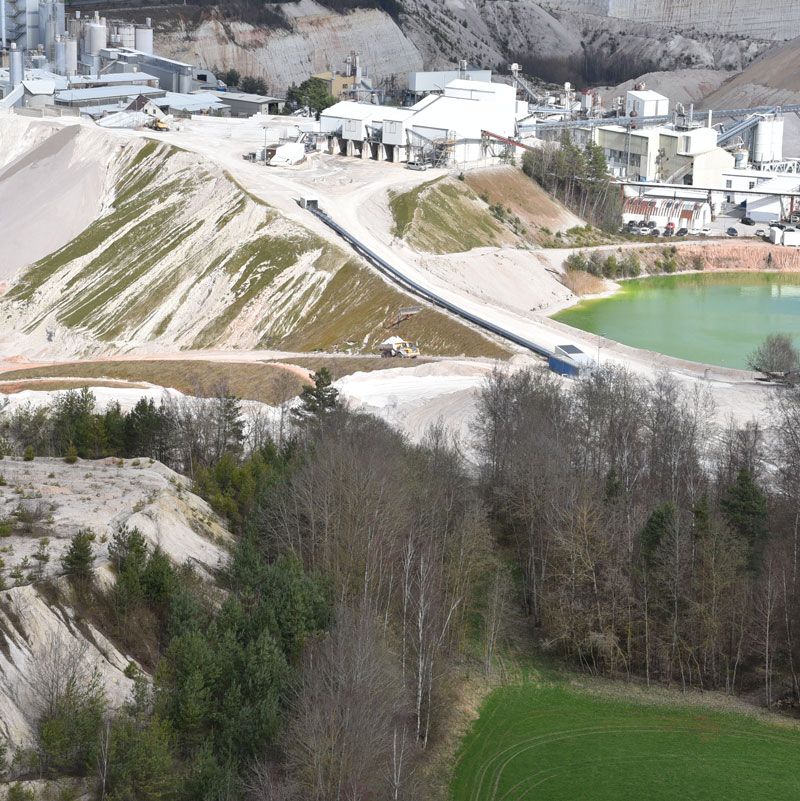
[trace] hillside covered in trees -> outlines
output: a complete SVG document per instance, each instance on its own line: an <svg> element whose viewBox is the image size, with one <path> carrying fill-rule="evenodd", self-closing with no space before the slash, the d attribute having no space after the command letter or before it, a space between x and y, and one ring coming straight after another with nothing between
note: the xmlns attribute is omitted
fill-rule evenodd
<svg viewBox="0 0 800 801"><path fill-rule="evenodd" d="M24 409L0 417L4 451L16 458L118 456L150 456L178 469L226 520L236 542L212 582L189 565L174 564L134 528L120 524L109 539L111 581L98 581L94 532L78 532L61 561L62 580L39 579L54 603L71 606L129 657L133 691L125 704L112 705L96 675L82 669L79 655L54 649L39 669L43 702L36 709L36 748L1 741L10 782L32 777L82 776L93 793L106 799L243 799L433 799L447 795L430 759L452 726L451 707L469 673L492 676L500 660L540 651L570 668L623 680L742 693L768 707L798 692L798 520L800 516L800 392L779 393L765 425L717 427L710 398L664 375L652 382L610 367L572 384L536 369L494 374L483 388L470 442L458 443L437 426L416 446L378 419L342 408L324 370L279 427L244 427L235 397L95 410L91 392L70 393L43 410Z"/></svg>

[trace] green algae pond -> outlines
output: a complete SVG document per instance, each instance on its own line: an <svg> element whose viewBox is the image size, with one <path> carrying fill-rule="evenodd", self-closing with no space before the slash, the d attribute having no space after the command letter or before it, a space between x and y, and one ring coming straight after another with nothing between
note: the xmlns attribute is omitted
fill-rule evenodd
<svg viewBox="0 0 800 801"><path fill-rule="evenodd" d="M746 368L746 358L770 333L785 332L793 335L800 345L800 273L698 273L651 277L621 282L619 291L608 297L582 300L576 305L553 315L555 320L633 347L655 351L679 358L726 367Z"/></svg>

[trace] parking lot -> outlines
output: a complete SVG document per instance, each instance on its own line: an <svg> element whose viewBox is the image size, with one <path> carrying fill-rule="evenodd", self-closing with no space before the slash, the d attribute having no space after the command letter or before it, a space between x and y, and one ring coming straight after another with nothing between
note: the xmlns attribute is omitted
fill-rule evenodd
<svg viewBox="0 0 800 801"><path fill-rule="evenodd" d="M756 222L752 224L746 224L742 222L745 215L743 207L729 204L723 213L716 217L704 231L697 229L691 229L684 236L734 237L727 232L730 228L737 230L736 238L761 238L769 233L769 222ZM677 238L678 227L674 228L672 234L665 234L663 228L656 227L660 237ZM646 238L646 235L638 234L638 225L630 233Z"/></svg>

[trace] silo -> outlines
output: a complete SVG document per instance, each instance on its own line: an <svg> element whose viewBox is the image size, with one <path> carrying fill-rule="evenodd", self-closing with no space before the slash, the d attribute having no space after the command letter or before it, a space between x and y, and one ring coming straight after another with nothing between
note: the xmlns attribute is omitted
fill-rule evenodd
<svg viewBox="0 0 800 801"><path fill-rule="evenodd" d="M187 74L183 73L180 74L178 92L189 94L192 90L192 77L191 72Z"/></svg>
<svg viewBox="0 0 800 801"><path fill-rule="evenodd" d="M68 37L65 41L65 75L69 76L73 76L77 74L78 55L77 40L72 37Z"/></svg>
<svg viewBox="0 0 800 801"><path fill-rule="evenodd" d="M23 52L17 48L16 43L11 42L9 56L9 75L11 88L14 88L20 84L24 78L23 63Z"/></svg>
<svg viewBox="0 0 800 801"><path fill-rule="evenodd" d="M153 31L151 27L147 26L137 25L135 28L135 49L141 52L151 55L153 54Z"/></svg>
<svg viewBox="0 0 800 801"><path fill-rule="evenodd" d="M55 72L60 75L66 75L66 43L61 36L57 36L55 43Z"/></svg>
<svg viewBox="0 0 800 801"><path fill-rule="evenodd" d="M107 48L107 29L105 24L101 23L91 23L88 27L89 35L88 54L94 56L99 55L101 49Z"/></svg>
<svg viewBox="0 0 800 801"><path fill-rule="evenodd" d="M55 42L58 31L57 26L57 21L52 18L47 20L46 27L45 51L48 59L52 62L55 58Z"/></svg>
<svg viewBox="0 0 800 801"><path fill-rule="evenodd" d="M80 37L81 34L82 24L79 11L76 12L76 17L72 18L72 17L67 20L67 31L70 36L76 39Z"/></svg>
<svg viewBox="0 0 800 801"><path fill-rule="evenodd" d="M119 43L121 47L130 48L135 48L135 27L131 24L123 24L118 26L117 31L119 38Z"/></svg>
<svg viewBox="0 0 800 801"><path fill-rule="evenodd" d="M62 0L58 0L55 4L57 27L57 34L63 36L66 32L66 25L65 4Z"/></svg>
<svg viewBox="0 0 800 801"><path fill-rule="evenodd" d="M759 164L782 160L783 119L779 117L771 117L758 122L754 136L753 161Z"/></svg>

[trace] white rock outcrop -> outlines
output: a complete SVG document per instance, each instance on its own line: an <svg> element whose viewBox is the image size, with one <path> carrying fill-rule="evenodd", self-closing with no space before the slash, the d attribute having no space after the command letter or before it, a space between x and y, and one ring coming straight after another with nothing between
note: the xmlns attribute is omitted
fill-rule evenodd
<svg viewBox="0 0 800 801"><path fill-rule="evenodd" d="M79 659L82 674L98 671L111 705L121 704L130 691L133 682L123 673L133 658L119 650L95 625L77 615L66 601L53 602L52 581L61 599L71 596L60 562L74 532L87 527L95 533L96 581L107 586L114 580L108 561L108 542L120 525L139 528L152 548L158 547L177 564L191 563L207 578L226 561L229 534L206 502L184 489L187 480L157 462L126 460L79 461L69 466L63 460L38 458L30 463L6 458L0 461L0 474L5 482L0 488L0 519L15 520L15 510L20 508L35 512L27 530L17 522L11 535L0 539L4 582L17 585L0 592L0 736L17 748L33 746L41 667L54 659ZM46 553L47 561L34 556Z"/></svg>

